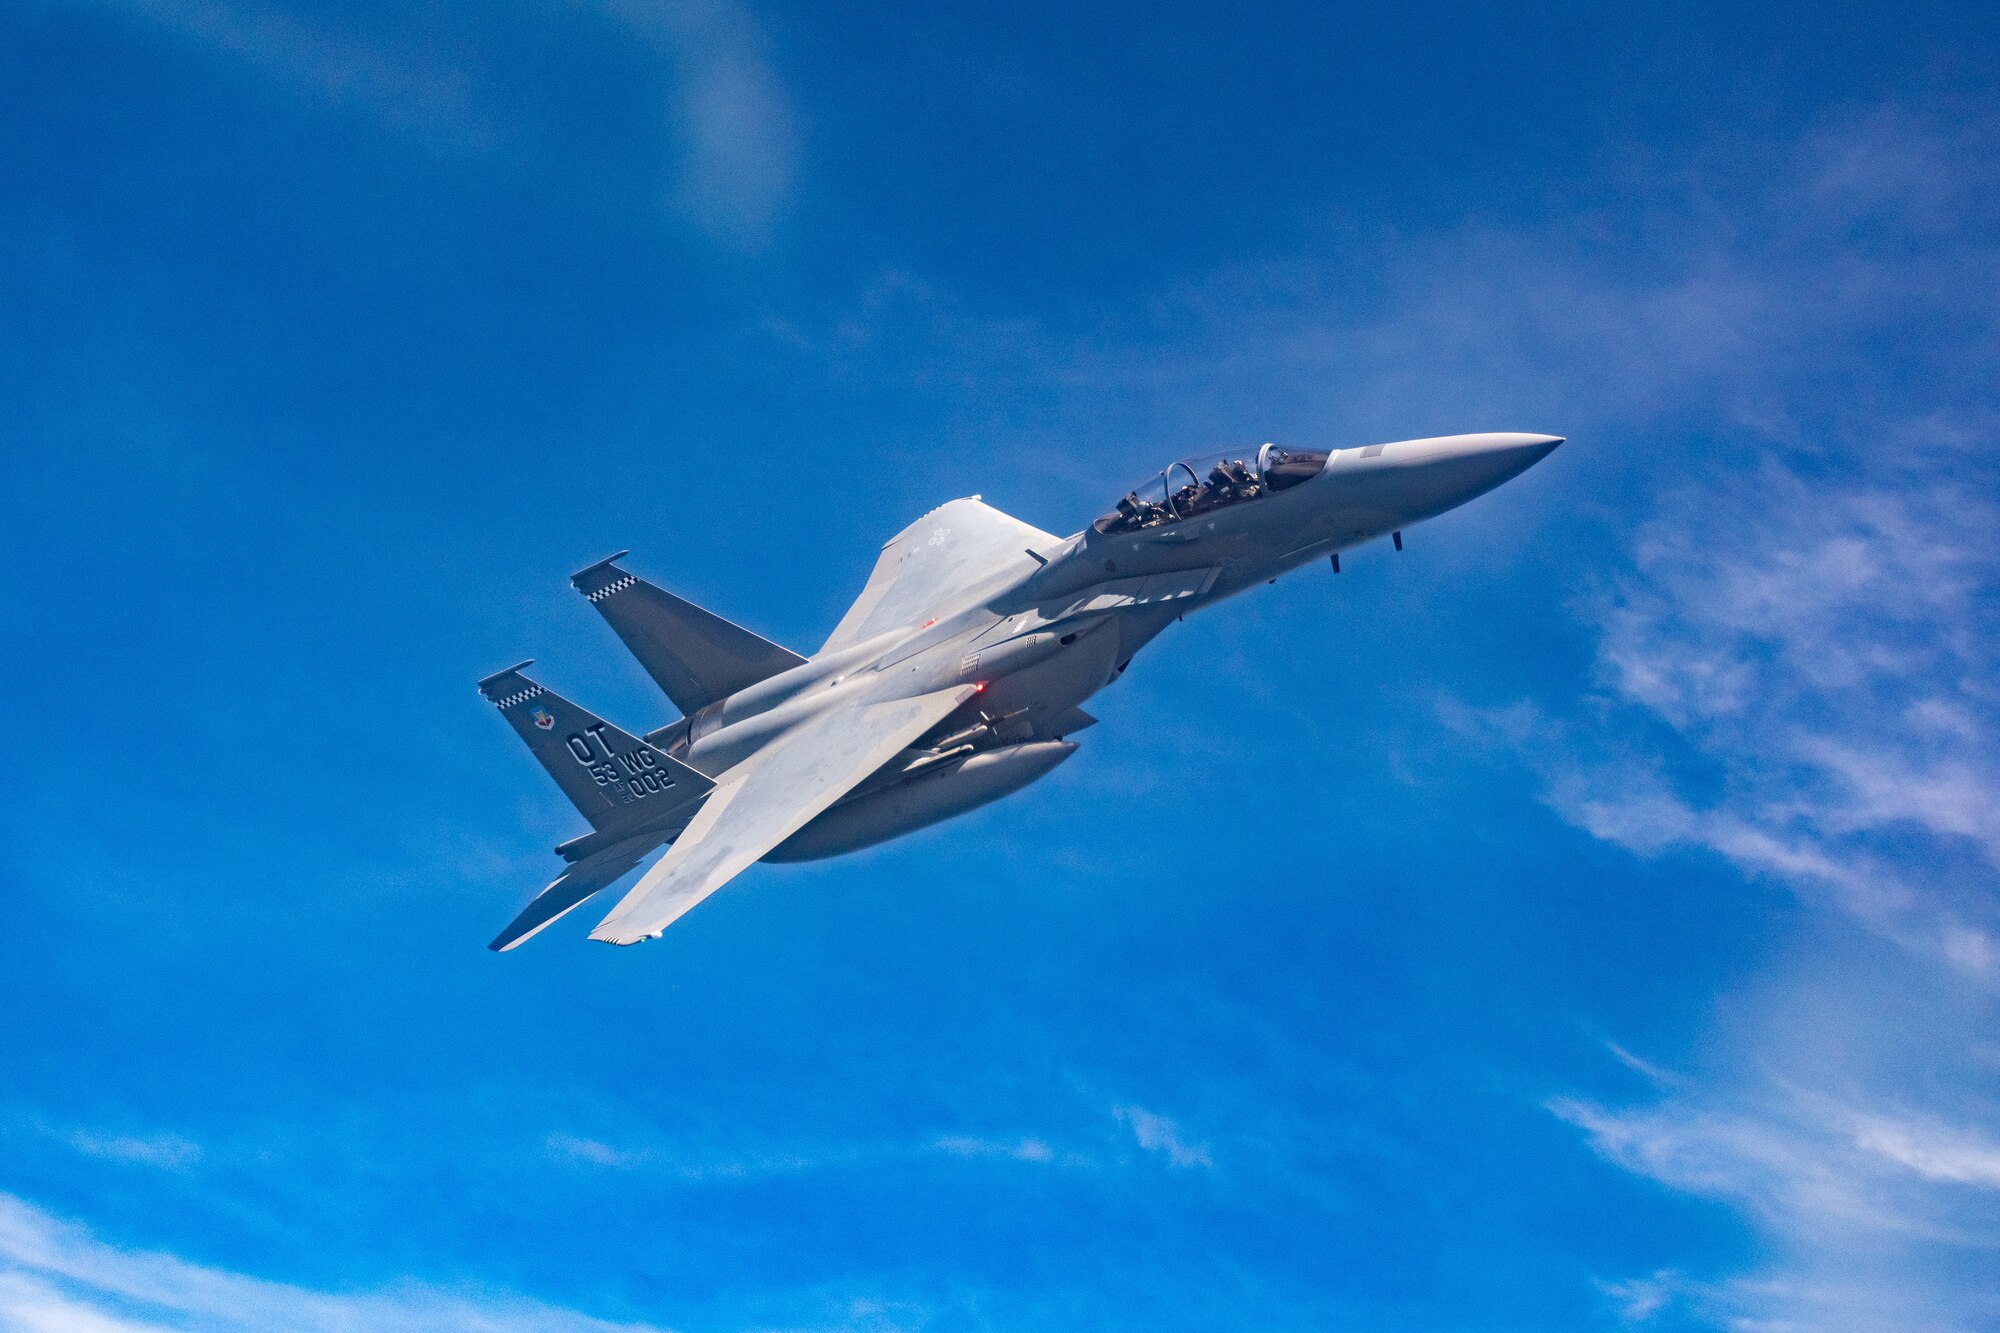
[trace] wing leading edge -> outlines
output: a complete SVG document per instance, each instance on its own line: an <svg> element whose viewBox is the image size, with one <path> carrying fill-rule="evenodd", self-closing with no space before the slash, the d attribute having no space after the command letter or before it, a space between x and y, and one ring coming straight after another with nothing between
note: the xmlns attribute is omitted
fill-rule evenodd
<svg viewBox="0 0 2000 1333"><path fill-rule="evenodd" d="M971 594L1004 573L1035 569L1040 560L1028 552L1053 549L1061 540L972 497L951 501L927 513L885 544L866 585L827 640L822 651L848 646L884 632L915 625L922 617L942 617L969 604Z"/></svg>
<svg viewBox="0 0 2000 1333"><path fill-rule="evenodd" d="M977 692L969 685L929 694L828 713L802 724L723 775L699 812L664 857L649 870L593 932L591 938L623 945L653 937L824 810Z"/></svg>

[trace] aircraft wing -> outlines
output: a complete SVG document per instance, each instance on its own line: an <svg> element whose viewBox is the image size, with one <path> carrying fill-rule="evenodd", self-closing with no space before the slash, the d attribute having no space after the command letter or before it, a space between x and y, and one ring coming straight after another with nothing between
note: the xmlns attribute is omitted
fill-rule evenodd
<svg viewBox="0 0 2000 1333"><path fill-rule="evenodd" d="M1007 570L1023 567L1031 571L1038 563L1028 550L1048 550L1060 544L1060 539L970 497L949 502L919 518L885 545L866 585L828 639L822 651L848 646L889 630L916 626L926 617L941 617L966 605L968 593Z"/></svg>
<svg viewBox="0 0 2000 1333"><path fill-rule="evenodd" d="M830 712L803 723L726 772L677 841L591 934L594 939L625 945L659 935L671 923L791 835L977 692L968 685L925 695Z"/></svg>

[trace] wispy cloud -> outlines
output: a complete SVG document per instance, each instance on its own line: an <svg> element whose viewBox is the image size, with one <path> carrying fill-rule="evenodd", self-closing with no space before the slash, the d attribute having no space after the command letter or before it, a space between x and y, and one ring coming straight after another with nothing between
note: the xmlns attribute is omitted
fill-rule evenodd
<svg viewBox="0 0 2000 1333"><path fill-rule="evenodd" d="M202 1150L198 1144L176 1135L135 1136L131 1135L102 1135L76 1129L62 1135L63 1140L78 1151L87 1155L166 1168L180 1168L192 1165L202 1157Z"/></svg>
<svg viewBox="0 0 2000 1333"><path fill-rule="evenodd" d="M869 1154L865 1150L852 1147L833 1147L814 1152L745 1149L734 1151L719 1147L689 1152L655 1144L615 1145L597 1139L558 1132L546 1136L545 1149L555 1160L608 1170L651 1172L690 1183L788 1175L852 1165Z"/></svg>
<svg viewBox="0 0 2000 1333"><path fill-rule="evenodd" d="M498 1293L467 1294L408 1283L378 1292L336 1293L285 1284L190 1262L172 1254L122 1248L13 1196L0 1194L0 1326L29 1333L145 1333L195 1329L251 1333L417 1328L489 1333L537 1330L641 1333L652 1326L610 1323L524 1297Z"/></svg>
<svg viewBox="0 0 2000 1333"><path fill-rule="evenodd" d="M741 249L764 245L790 192L797 157L796 130L784 88L765 51L765 42L749 12L728 0L607 0L606 9L660 49L678 71L670 122L680 150L673 193L676 205L711 237Z"/></svg>
<svg viewBox="0 0 2000 1333"><path fill-rule="evenodd" d="M643 1165L650 1159L648 1154L617 1149L598 1140L557 1133L549 1135L546 1145L551 1155L558 1158L611 1168L625 1168Z"/></svg>
<svg viewBox="0 0 2000 1333"><path fill-rule="evenodd" d="M934 1141L934 1147L940 1152L957 1157L994 1157L1033 1163L1047 1163L1054 1160L1055 1152L1045 1140L1029 1137L1007 1140L1000 1140L968 1136L943 1136Z"/></svg>
<svg viewBox="0 0 2000 1333"><path fill-rule="evenodd" d="M933 1156L1075 1166L1096 1164L1090 1155L1071 1149L1059 1150L1040 1136L951 1133L920 1140L818 1144L801 1148L681 1145L618 1146L595 1139L556 1132L545 1139L546 1151L557 1160L606 1170L652 1172L690 1183L844 1170L915 1160Z"/></svg>
<svg viewBox="0 0 2000 1333"><path fill-rule="evenodd" d="M1208 1167L1213 1165L1208 1145L1193 1138L1174 1120L1136 1106L1125 1105L1114 1108L1113 1116L1130 1130L1141 1150L1164 1157L1169 1165L1176 1168Z"/></svg>
<svg viewBox="0 0 2000 1333"><path fill-rule="evenodd" d="M107 7L126 13L237 63L279 87L321 104L355 108L380 121L434 140L466 147L489 143L494 127L467 72L445 52L407 36L373 31L308 11L297 11L276 5L213 0L106 0Z"/></svg>
<svg viewBox="0 0 2000 1333"><path fill-rule="evenodd" d="M1693 414L1728 447L1705 441L1667 471L1652 516L1629 534L1625 563L1576 606L1595 639L1597 696L1584 707L1542 700L1483 710L1446 709L1449 722L1510 747L1542 775L1549 804L1578 827L1644 855L1698 847L1858 918L1890 939L2000 982L2000 584L2000 407L1980 378L2000 335L1990 304L1968 296L2000 278L1985 181L2000 152L1992 123L1949 127L1886 109L1828 126L1793 147L1764 188L1738 200L1731 216L1769 221L1769 230L1728 232L1693 222L1683 275L1690 296L1699 273L1735 299L1690 302L1689 350L1589 320L1595 334L1650 360L1660 408ZM1922 362L1879 367L1883 343L1923 347ZM1584 388L1585 413L1631 413ZM1625 394L1632 382L1618 376L1602 391ZM1727 348L1721 360L1705 362L1701 346Z"/></svg>
<svg viewBox="0 0 2000 1333"><path fill-rule="evenodd" d="M202 1145L181 1135L163 1132L143 1132L61 1123L32 1110L19 1108L0 1118L0 1126L34 1135L61 1144L78 1153L94 1158L171 1170L186 1169L201 1161L205 1153Z"/></svg>
<svg viewBox="0 0 2000 1333"><path fill-rule="evenodd" d="M1067 1139L1049 1134L946 1131L932 1136L889 1141L855 1141L784 1145L679 1141L656 1135L616 1142L559 1131L546 1135L542 1146L551 1159L585 1168L624 1172L647 1172L690 1183L882 1167L937 1157L1098 1171L1115 1164L1133 1165L1130 1145L1176 1169L1212 1167L1211 1145L1193 1136L1177 1120L1135 1105L1118 1104L1093 1126L1075 1126Z"/></svg>
<svg viewBox="0 0 2000 1333"><path fill-rule="evenodd" d="M1872 1105L1854 1100L1871 1094L1851 1086L1843 1098L1766 1075L1708 1087L1675 1075L1673 1092L1651 1105L1614 1107L1586 1099L1559 1096L1546 1104L1550 1112L1581 1130L1592 1149L1615 1166L1679 1190L1743 1208L1770 1242L1770 1258L1754 1273L1704 1279L1674 1269L1599 1283L1628 1322L1642 1322L1673 1305L1719 1326L1873 1330L1979 1328L2000 1312L2000 1295L1965 1276L1989 1264L2000 1244L2000 1146L1977 1120L1954 1120L1878 1092ZM1984 1116L1992 1109L1976 1101L1961 1106L1961 1114Z"/></svg>
<svg viewBox="0 0 2000 1333"><path fill-rule="evenodd" d="M1605 1048L1618 1062L1658 1087L1669 1088L1677 1085L1681 1080L1677 1075L1634 1054L1615 1041L1605 1041Z"/></svg>
<svg viewBox="0 0 2000 1333"><path fill-rule="evenodd" d="M1598 1282L1599 1289L1614 1303L1620 1317L1628 1323L1638 1323L1649 1319L1667 1306L1688 1285L1679 1274L1670 1270L1663 1270L1647 1277Z"/></svg>
<svg viewBox="0 0 2000 1333"><path fill-rule="evenodd" d="M1637 535L1634 566L1584 609L1599 633L1598 666L1608 712L1568 713L1525 702L1493 710L1444 709L1454 727L1507 745L1542 774L1550 806L1583 830L1648 856L1676 846L1702 848L1846 912L1887 936L1990 981L2000 981L2000 757L1992 711L2000 695L2000 641L1988 623L2000 580L2000 511L1980 489L1992 475L1974 466L1895 490L1879 479L1812 482L1775 462L1738 481L1679 499Z"/></svg>
<svg viewBox="0 0 2000 1333"><path fill-rule="evenodd" d="M275 85L313 103L348 109L445 147L485 150L520 140L526 132L519 96L497 83L492 69L466 49L472 38L449 35L449 22L386 24L256 0L101 0L107 6L238 64ZM609 19L623 39L650 49L660 63L668 91L660 119L674 152L659 168L667 181L663 202L713 239L734 248L753 249L766 243L792 191L798 136L787 95L753 14L731 0L603 0L569 16L575 24L594 16ZM469 6L459 16L506 19L488 7Z"/></svg>
<svg viewBox="0 0 2000 1333"><path fill-rule="evenodd" d="M1613 423L1637 409L1681 414L1708 435L1656 478L1652 512L1625 536L1623 555L1573 607L1595 645L1591 696L1441 705L1447 726L1535 774L1552 811L1587 834L1646 857L1693 853L1796 895L1802 929L1847 951L1765 977L1701 1075L1678 1073L1612 1048L1659 1099L1636 1107L1571 1096L1548 1103L1610 1165L1738 1210L1760 1235L1766 1257L1751 1273L1702 1276L1673 1265L1600 1284L1621 1318L1642 1324L1671 1309L1720 1328L1870 1330L1992 1328L2000 1313L1990 1274L2000 1216L1993 1064L1973 1048L1993 1023L2000 980L2000 702L2000 406L1982 377L2000 330L1987 301L1997 255L1978 199L1995 152L1991 125L1959 132L1885 110L1814 134L1735 216L1772 219L1768 229L1727 237L1692 226L1678 300L1656 287L1626 331L1585 302L1585 326L1652 364L1579 389L1578 411ZM1880 346L1923 346L1923 365L1879 369ZM1555 289L1571 292L1576 270L1558 263ZM1615 279L1597 298L1625 304Z"/></svg>
<svg viewBox="0 0 2000 1333"><path fill-rule="evenodd" d="M1925 1180L1973 1185L2000 1190L2000 1143L1973 1129L1946 1125L1929 1120L1896 1120L1873 1116L1856 1117L1853 1140L1856 1149L1910 1170Z"/></svg>

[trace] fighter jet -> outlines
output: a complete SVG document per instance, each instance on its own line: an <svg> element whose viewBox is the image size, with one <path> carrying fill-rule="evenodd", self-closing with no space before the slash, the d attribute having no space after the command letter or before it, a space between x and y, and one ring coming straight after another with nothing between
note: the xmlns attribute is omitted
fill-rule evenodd
<svg viewBox="0 0 2000 1333"><path fill-rule="evenodd" d="M1401 551L1403 529L1457 507L1518 475L1558 447L1559 436L1492 432L1324 450L1266 444L1175 462L1129 493L1082 532L1060 539L972 498L949 501L916 520L885 545L864 588L817 653L802 657L620 568L625 551L578 572L571 579L684 716L636 737L527 678L523 662L478 683L592 828L555 849L568 865L488 947L509 951L667 847L590 936L622 946L653 937L755 862L827 858L894 838L997 800L1047 774L1076 750L1071 737L1096 721L1079 706L1123 674L1137 652L1177 619L1309 562L1327 559L1337 574L1341 552L1388 534Z"/></svg>

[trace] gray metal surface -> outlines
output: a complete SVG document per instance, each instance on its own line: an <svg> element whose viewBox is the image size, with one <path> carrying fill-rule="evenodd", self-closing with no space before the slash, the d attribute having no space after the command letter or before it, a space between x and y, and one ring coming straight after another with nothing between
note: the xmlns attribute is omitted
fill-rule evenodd
<svg viewBox="0 0 2000 1333"><path fill-rule="evenodd" d="M479 681L480 692L495 705L570 800L598 833L635 829L701 799L714 785L709 778L521 674L525 662Z"/></svg>
<svg viewBox="0 0 2000 1333"><path fill-rule="evenodd" d="M592 938L625 945L660 933L666 926L784 840L976 692L969 685L925 695L827 711L786 734L723 777L707 803L666 855L643 877L592 934Z"/></svg>
<svg viewBox="0 0 2000 1333"><path fill-rule="evenodd" d="M615 563L625 552L573 574L572 585L594 606L652 678L683 713L692 714L707 705L802 664L806 659L617 567Z"/></svg>

